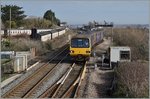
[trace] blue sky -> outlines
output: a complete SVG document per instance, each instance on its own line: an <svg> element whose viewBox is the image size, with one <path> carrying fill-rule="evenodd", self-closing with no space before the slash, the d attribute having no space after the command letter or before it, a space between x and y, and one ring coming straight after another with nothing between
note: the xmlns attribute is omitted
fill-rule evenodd
<svg viewBox="0 0 150 99"><path fill-rule="evenodd" d="M40 0L1 0L1 4L3 5L8 4L6 5L12 4L10 5L15 5L23 7L23 11L24 10L26 15L31 16L43 17L44 13L48 10L50 9L55 12L56 17L60 19L61 21L65 21L69 23L67 24L86 24L90 21L94 21L93 20L100 22L106 21L113 22L116 24L148 24L150 20L149 21L150 15L150 4L149 0L98 0L91 1L85 0Z"/></svg>

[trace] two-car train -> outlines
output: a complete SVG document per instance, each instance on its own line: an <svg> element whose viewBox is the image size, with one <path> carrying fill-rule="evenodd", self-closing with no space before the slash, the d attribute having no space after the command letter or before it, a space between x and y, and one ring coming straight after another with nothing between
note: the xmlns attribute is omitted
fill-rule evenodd
<svg viewBox="0 0 150 99"><path fill-rule="evenodd" d="M78 35L78 36L72 38L70 42L70 53L71 59L78 61L88 60L90 58L92 51L93 46L101 41L102 41L103 37L103 31L90 31L83 33Z"/></svg>

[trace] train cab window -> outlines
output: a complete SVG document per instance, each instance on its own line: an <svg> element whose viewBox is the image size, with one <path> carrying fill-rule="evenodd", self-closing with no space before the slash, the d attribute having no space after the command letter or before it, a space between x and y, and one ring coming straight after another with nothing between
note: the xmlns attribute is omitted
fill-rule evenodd
<svg viewBox="0 0 150 99"><path fill-rule="evenodd" d="M120 59L122 60L126 60L130 59L130 52L128 51L120 51Z"/></svg>
<svg viewBox="0 0 150 99"><path fill-rule="evenodd" d="M89 40L87 39L85 39L84 43L83 41L83 46L88 47L89 47Z"/></svg>
<svg viewBox="0 0 150 99"><path fill-rule="evenodd" d="M81 48L79 47L84 48L82 47L87 48L89 47L89 39L83 38L75 38L71 40L71 47L77 48Z"/></svg>
<svg viewBox="0 0 150 99"><path fill-rule="evenodd" d="M77 47L77 41L74 39L72 39L71 42L71 47Z"/></svg>
<svg viewBox="0 0 150 99"><path fill-rule="evenodd" d="M78 39L77 41L78 45L78 47L82 47L83 45L83 40L82 39Z"/></svg>

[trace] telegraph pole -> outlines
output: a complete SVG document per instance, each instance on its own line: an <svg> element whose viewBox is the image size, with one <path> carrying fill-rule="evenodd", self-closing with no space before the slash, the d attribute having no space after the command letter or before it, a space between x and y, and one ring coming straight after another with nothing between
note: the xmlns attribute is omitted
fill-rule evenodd
<svg viewBox="0 0 150 99"><path fill-rule="evenodd" d="M10 20L9 25L9 37L10 39L10 35L11 27L11 5L10 7L10 18L9 22Z"/></svg>
<svg viewBox="0 0 150 99"><path fill-rule="evenodd" d="M8 33L9 37L9 48L10 46L10 37L11 25L11 7L10 5L10 9L9 14L10 12L9 21L9 35Z"/></svg>
<svg viewBox="0 0 150 99"><path fill-rule="evenodd" d="M112 37L111 40L113 43L113 27L111 27L111 33Z"/></svg>

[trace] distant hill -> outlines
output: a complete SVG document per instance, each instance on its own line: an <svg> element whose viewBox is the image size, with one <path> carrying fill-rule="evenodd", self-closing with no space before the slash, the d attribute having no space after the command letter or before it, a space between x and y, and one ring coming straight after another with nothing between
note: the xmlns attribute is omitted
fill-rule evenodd
<svg viewBox="0 0 150 99"><path fill-rule="evenodd" d="M136 27L149 28L149 24L114 24L114 27L121 28L132 27Z"/></svg>
<svg viewBox="0 0 150 99"><path fill-rule="evenodd" d="M116 28L120 28L133 27L138 27L145 28L149 28L149 24L114 24L115 29ZM70 24L69 27L72 28L77 28L78 27L79 28L83 26L85 24Z"/></svg>

